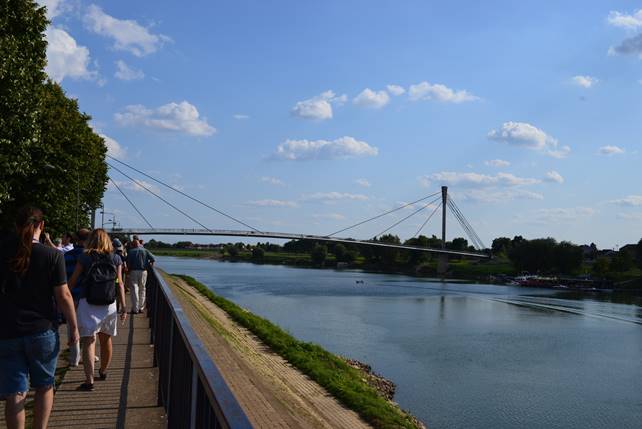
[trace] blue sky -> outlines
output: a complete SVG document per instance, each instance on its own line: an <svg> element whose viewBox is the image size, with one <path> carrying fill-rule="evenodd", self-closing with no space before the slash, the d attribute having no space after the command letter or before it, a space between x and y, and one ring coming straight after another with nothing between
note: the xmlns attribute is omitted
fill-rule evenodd
<svg viewBox="0 0 642 429"><path fill-rule="evenodd" d="M91 2L72 0L41 0L50 7L48 72L93 117L92 126L105 136L112 154L264 230L324 234L449 186L452 196L487 245L497 236L552 237L611 248L642 238L642 172L639 152L642 135L642 3L627 1L579 2L489 1L475 6L472 2L384 1L291 1ZM191 227L195 224L166 207L113 170L109 173L157 227ZM159 191L211 228L237 228L235 224L165 190ZM103 202L125 227L144 224L111 185ZM372 237L411 211L407 210L349 233L356 238ZM405 239L413 236L430 212L430 207L392 231ZM438 234L438 220L434 218L422 233ZM449 238L463 234L452 219Z"/></svg>

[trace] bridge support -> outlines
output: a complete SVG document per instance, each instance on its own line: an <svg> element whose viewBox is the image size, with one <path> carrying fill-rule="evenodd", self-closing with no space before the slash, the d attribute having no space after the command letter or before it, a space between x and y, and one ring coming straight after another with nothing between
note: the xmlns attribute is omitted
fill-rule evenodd
<svg viewBox="0 0 642 429"><path fill-rule="evenodd" d="M448 186L441 186L442 198L442 229L441 246L445 251L446 245L446 220L447 210L448 190ZM448 254L441 254L438 259L437 270L437 274L445 274L448 270Z"/></svg>

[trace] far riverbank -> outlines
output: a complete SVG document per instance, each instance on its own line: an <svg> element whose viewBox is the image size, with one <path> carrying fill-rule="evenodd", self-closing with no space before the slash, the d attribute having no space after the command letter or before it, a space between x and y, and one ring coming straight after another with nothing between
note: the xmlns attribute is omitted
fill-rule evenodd
<svg viewBox="0 0 642 429"><path fill-rule="evenodd" d="M444 275L437 274L437 260L432 260L416 266L405 266L385 267L369 263L363 258L358 258L352 263L337 262L333 255L329 255L321 266L314 264L309 254L303 253L275 252L264 252L260 259L255 258L251 252L240 252L234 256L214 250L198 249L183 249L149 248L153 253L160 256L205 259L233 262L244 262L262 265L285 265L299 268L360 270L368 273L397 274L438 281L461 282L475 282L515 286L514 278L519 276L510 262L504 258L497 258L487 261L464 260L449 260L449 269ZM642 294L642 283L638 280L630 280L619 287L612 282L605 281L599 282L593 282L580 279L575 282L572 277L567 277L557 282L539 282L536 286L540 288L563 289L575 291L582 293L605 293L617 292ZM526 287L531 286L528 282L524 282Z"/></svg>

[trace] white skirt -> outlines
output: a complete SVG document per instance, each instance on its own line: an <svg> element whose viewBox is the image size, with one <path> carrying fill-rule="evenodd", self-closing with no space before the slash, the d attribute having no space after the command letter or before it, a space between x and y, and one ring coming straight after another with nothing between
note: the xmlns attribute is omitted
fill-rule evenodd
<svg viewBox="0 0 642 429"><path fill-rule="evenodd" d="M117 332L117 306L115 302L109 305L95 305L89 304L85 298L81 298L77 310L77 320L80 337L91 337L100 332L112 336L116 336Z"/></svg>

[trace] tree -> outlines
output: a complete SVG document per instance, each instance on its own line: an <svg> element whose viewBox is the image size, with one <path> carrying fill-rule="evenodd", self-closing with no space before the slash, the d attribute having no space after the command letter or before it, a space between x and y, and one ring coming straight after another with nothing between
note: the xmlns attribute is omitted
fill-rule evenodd
<svg viewBox="0 0 642 429"><path fill-rule="evenodd" d="M583 253L582 248L567 241L563 241L556 246L554 250L555 266L558 273L571 273L577 270L581 266L583 258Z"/></svg>
<svg viewBox="0 0 642 429"><path fill-rule="evenodd" d="M47 23L44 9L32 0L0 0L0 73L0 204L4 215L7 211L4 205L22 194L24 181L37 170L37 166L31 162L31 149L40 141L40 106L42 83L45 79L44 67L46 63L46 42L43 36ZM12 224L14 212L10 212L9 216Z"/></svg>
<svg viewBox="0 0 642 429"><path fill-rule="evenodd" d="M642 239L640 239L637 244L635 251L636 257L636 261L638 268L642 269Z"/></svg>
<svg viewBox="0 0 642 429"><path fill-rule="evenodd" d="M312 250L310 255L312 263L319 266L323 265L326 259L327 255L327 248L325 245L321 245L317 243Z"/></svg>
<svg viewBox="0 0 642 429"><path fill-rule="evenodd" d="M254 247L252 250L252 259L255 261L262 261L264 260L265 252L262 247Z"/></svg>
<svg viewBox="0 0 642 429"><path fill-rule="evenodd" d="M507 253L511 247L512 243L510 238L506 237L499 237L494 239L491 246L492 253L496 255L503 254Z"/></svg>
<svg viewBox="0 0 642 429"><path fill-rule="evenodd" d="M609 260L606 258L597 258L593 264L592 271L593 275L599 278L604 278L607 274L609 270Z"/></svg>
<svg viewBox="0 0 642 429"><path fill-rule="evenodd" d="M233 259L238 257L240 252L239 253L239 249L236 246L232 245L227 245L225 248L225 250L229 255Z"/></svg>
<svg viewBox="0 0 642 429"><path fill-rule="evenodd" d="M611 272L625 272L631 270L635 266L635 262L629 252L623 251L619 251L612 259L609 267Z"/></svg>

